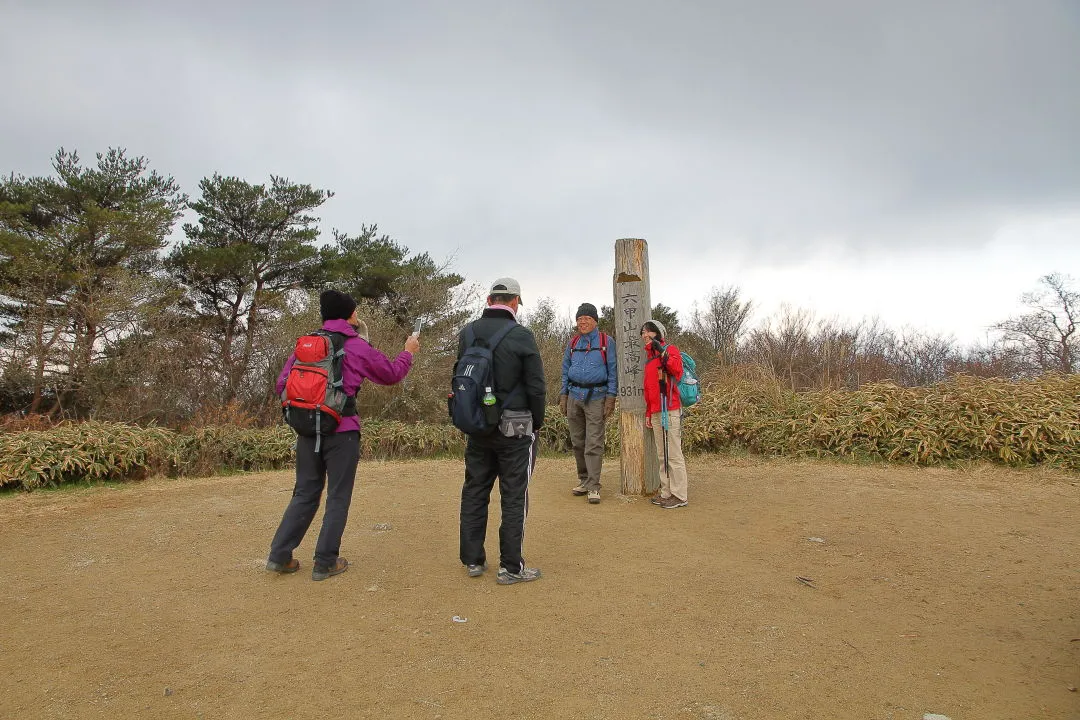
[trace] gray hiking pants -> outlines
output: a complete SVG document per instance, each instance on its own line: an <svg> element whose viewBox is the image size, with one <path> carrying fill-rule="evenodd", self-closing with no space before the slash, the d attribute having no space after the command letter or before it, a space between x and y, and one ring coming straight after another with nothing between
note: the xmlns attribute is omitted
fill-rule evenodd
<svg viewBox="0 0 1080 720"><path fill-rule="evenodd" d="M603 414L605 395L601 394L584 402L578 401L573 396L567 397L567 413L570 435L576 461L579 483L588 491L598 491L602 488L600 480L605 444L605 423Z"/></svg>

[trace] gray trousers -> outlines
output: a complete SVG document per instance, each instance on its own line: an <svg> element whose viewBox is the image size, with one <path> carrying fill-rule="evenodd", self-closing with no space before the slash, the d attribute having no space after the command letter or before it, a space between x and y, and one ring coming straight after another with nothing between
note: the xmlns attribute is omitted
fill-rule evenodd
<svg viewBox="0 0 1080 720"><path fill-rule="evenodd" d="M600 480L605 444L605 423L603 414L605 395L594 396L586 402L577 401L572 395L567 398L567 413L570 435L576 461L578 478L581 486L589 491L602 489Z"/></svg>
<svg viewBox="0 0 1080 720"><path fill-rule="evenodd" d="M319 453L314 450L316 438L298 436L296 451L296 481L292 497L273 539L268 559L275 562L286 563L292 558L292 553L304 537L317 511L324 485L327 489L326 504L321 531L315 547L314 563L329 568L336 563L350 507L359 457L359 434L356 430L322 436Z"/></svg>

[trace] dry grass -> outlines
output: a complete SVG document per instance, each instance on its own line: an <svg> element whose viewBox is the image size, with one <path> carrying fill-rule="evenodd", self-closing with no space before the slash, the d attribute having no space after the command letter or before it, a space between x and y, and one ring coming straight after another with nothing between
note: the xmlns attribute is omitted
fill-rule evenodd
<svg viewBox="0 0 1080 720"><path fill-rule="evenodd" d="M688 451L856 459L928 465L970 461L988 461L1018 467L1039 465L1069 469L1080 469L1080 375L1048 375L1035 380L1017 382L961 377L925 388L905 388L890 384L872 384L855 391L831 390L795 393L769 378L727 376L707 383L701 402L687 413L684 423L684 446ZM213 425L181 431L119 423L84 422L0 432L0 486L18 486L26 489L87 480L123 481L160 473L172 476L283 468L292 463L294 435L287 427L255 428L235 424ZM403 459L462 452L465 437L452 426L368 419L363 425L362 452L366 458ZM558 453L569 453L570 443L566 418L550 406L541 436L541 448ZM606 427L607 454L618 454L618 422Z"/></svg>
<svg viewBox="0 0 1080 720"><path fill-rule="evenodd" d="M1043 465L1073 469L1080 467L1080 375L1047 375L1038 379L1018 382L961 376L944 383L922 388L907 388L889 384L872 384L855 391L830 390L795 393L773 382L733 378L708 386L705 398L686 418L684 438L690 448L708 451L727 451L737 448L768 455L862 458L929 465L972 460L985 460L1015 466Z"/></svg>

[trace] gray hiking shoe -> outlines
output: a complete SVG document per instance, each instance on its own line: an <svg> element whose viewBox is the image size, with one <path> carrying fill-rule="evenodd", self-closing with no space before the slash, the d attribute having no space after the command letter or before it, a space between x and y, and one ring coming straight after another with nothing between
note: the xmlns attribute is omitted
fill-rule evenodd
<svg viewBox="0 0 1080 720"><path fill-rule="evenodd" d="M588 493L588 502L591 504L597 504L601 502L600 492L596 490L589 490Z"/></svg>
<svg viewBox="0 0 1080 720"><path fill-rule="evenodd" d="M541 571L536 568L525 568L519 573L511 573L504 568L500 568L497 575L497 583L501 585L506 585L532 581L541 578Z"/></svg>
<svg viewBox="0 0 1080 720"><path fill-rule="evenodd" d="M667 498L663 499L660 504L660 507L664 509L670 509L684 507L688 504L686 500L683 500L674 495L672 495Z"/></svg>
<svg viewBox="0 0 1080 720"><path fill-rule="evenodd" d="M581 496L587 494L587 489L583 485L579 484L579 485L571 489L572 494L577 496Z"/></svg>
<svg viewBox="0 0 1080 720"><path fill-rule="evenodd" d="M479 577L488 569L487 563L482 564L470 564L466 566L468 577Z"/></svg>

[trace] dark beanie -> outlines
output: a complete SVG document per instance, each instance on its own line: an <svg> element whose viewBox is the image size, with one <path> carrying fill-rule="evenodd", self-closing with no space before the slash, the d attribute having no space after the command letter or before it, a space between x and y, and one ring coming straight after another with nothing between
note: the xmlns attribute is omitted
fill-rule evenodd
<svg viewBox="0 0 1080 720"><path fill-rule="evenodd" d="M351 317L356 308L357 304L350 295L332 289L321 292L320 299L320 309L322 320L325 321L336 319L347 319Z"/></svg>
<svg viewBox="0 0 1080 720"><path fill-rule="evenodd" d="M582 303L577 310L575 315L575 319L584 316L590 317L599 322L599 318L597 310L593 304L587 303Z"/></svg>

